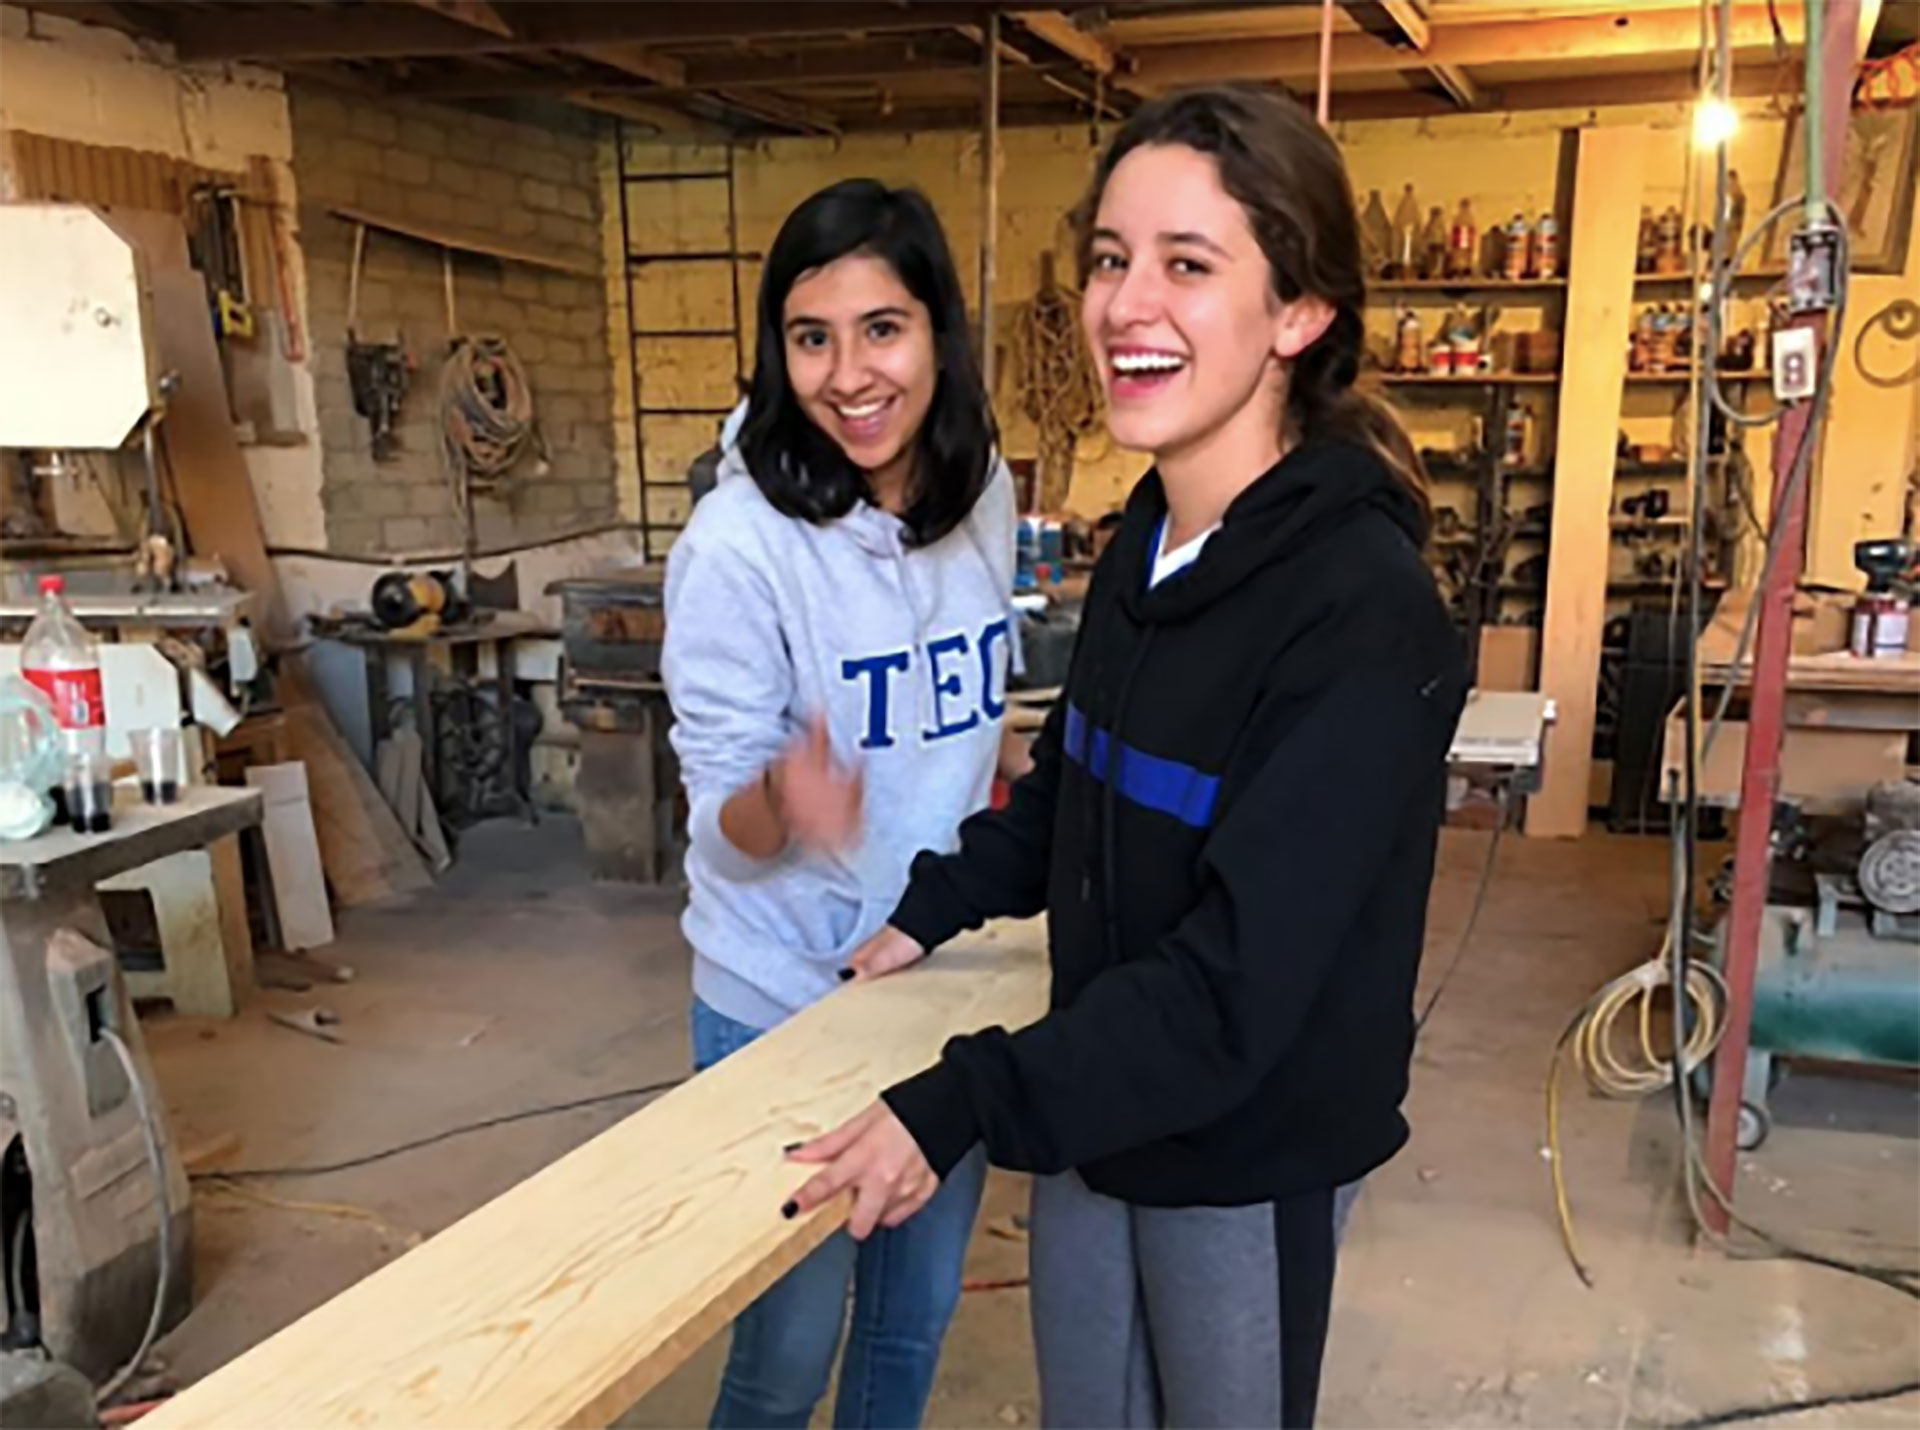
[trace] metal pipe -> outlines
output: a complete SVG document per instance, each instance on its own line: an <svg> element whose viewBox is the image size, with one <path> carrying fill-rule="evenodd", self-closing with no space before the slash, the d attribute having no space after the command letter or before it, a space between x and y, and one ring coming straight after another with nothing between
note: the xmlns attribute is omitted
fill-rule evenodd
<svg viewBox="0 0 1920 1430"><path fill-rule="evenodd" d="M997 166L1001 92L1001 18L996 11L985 17L983 55L983 104L981 146L981 223L979 293L979 362L984 387L990 397L994 380L994 304L997 254L998 182Z"/></svg>
<svg viewBox="0 0 1920 1430"><path fill-rule="evenodd" d="M1323 127L1329 123L1333 37L1336 0L1323 0L1320 40L1317 106L1317 118Z"/></svg>
<svg viewBox="0 0 1920 1430"><path fill-rule="evenodd" d="M1704 1208L1710 1228L1724 1235L1731 1223L1727 1208L1733 1198L1739 1114L1751 1034L1754 983L1770 879L1772 813L1779 790L1786 689L1791 653L1794 596L1803 567L1812 469L1818 453L1821 394L1812 400L1791 404L1775 430L1773 520L1777 549L1756 593L1757 627L1750 679L1750 712L1742 769L1733 890L1727 921L1724 966L1728 987L1726 1029L1714 1059L1705 1156L1708 1175L1721 1194ZM1839 165L1846 130L1847 76L1853 66L1860 0L1833 0L1814 28L1815 6L1809 6L1807 76L1809 132L1819 134L1824 172ZM1816 338L1822 389L1830 389L1832 352ZM1822 219L1830 214L1810 163L1808 197L1820 196ZM1824 330L1820 315L1802 315L1794 324ZM1816 87L1827 113L1812 108ZM1815 79L1830 64L1836 72ZM1698 354L1697 361L1712 361L1712 354Z"/></svg>

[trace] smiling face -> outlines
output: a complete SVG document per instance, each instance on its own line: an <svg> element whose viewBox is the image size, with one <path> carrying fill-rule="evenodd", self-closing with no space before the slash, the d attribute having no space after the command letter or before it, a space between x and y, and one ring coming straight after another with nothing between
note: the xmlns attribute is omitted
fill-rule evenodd
<svg viewBox="0 0 1920 1430"><path fill-rule="evenodd" d="M1280 456L1287 363L1324 331L1330 310L1313 298L1283 304L1274 291L1272 271L1241 205L1223 188L1216 160L1187 146L1147 144L1131 151L1116 165L1100 196L1089 242L1090 266L1083 303L1084 329L1107 391L1109 426L1117 443L1153 454L1163 470L1187 457L1217 458L1263 470Z"/></svg>
<svg viewBox="0 0 1920 1430"><path fill-rule="evenodd" d="M792 391L810 420L841 447L850 461L867 475L881 504L896 512L904 506L912 473L915 443L932 403L938 376L932 320L928 308L911 294L889 263L856 251L801 276L788 291L783 312L785 363Z"/></svg>

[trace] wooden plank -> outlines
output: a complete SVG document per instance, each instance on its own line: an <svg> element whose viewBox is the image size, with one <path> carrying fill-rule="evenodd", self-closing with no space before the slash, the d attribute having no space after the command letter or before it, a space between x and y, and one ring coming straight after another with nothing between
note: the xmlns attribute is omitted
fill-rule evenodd
<svg viewBox="0 0 1920 1430"><path fill-rule="evenodd" d="M248 784L262 790L264 802L262 829L283 945L288 951L297 952L330 944L334 938L334 927L327 899L321 854L312 811L306 766L298 763L251 767L245 772Z"/></svg>
<svg viewBox="0 0 1920 1430"><path fill-rule="evenodd" d="M508 23L488 0L409 0L412 4L453 21L479 29L499 37L511 37L514 32Z"/></svg>
<svg viewBox="0 0 1920 1430"><path fill-rule="evenodd" d="M498 241L491 237L444 225L436 225L361 209L335 206L328 211L338 218L438 246L558 272L596 278L602 276L599 266L560 258Z"/></svg>
<svg viewBox="0 0 1920 1430"><path fill-rule="evenodd" d="M209 314L205 283L189 262L181 220L166 214L114 211L108 221L141 252L150 289L154 339L163 367L179 377L159 427L173 487L195 553L220 556L237 582L256 596L255 610L268 645L279 645L292 638L293 628L263 536L254 488L235 436L223 369Z"/></svg>
<svg viewBox="0 0 1920 1430"><path fill-rule="evenodd" d="M1000 926L896 976L843 989L539 1173L150 1413L148 1430L228 1426L540 1426L606 1424L677 1367L775 1279L844 1223L849 1203L844 1198L803 1219L784 1220L778 1210L809 1172L782 1157L783 1146L831 1128L868 1105L883 1088L931 1063L947 1037L993 1024L1018 1028L1044 1012L1047 981L1041 926Z"/></svg>
<svg viewBox="0 0 1920 1430"><path fill-rule="evenodd" d="M299 683L290 683L282 672L283 693L287 699L288 742L294 757L307 766L310 802L327 880L340 904L350 907L433 886L433 879L370 776L336 730L326 712Z"/></svg>
<svg viewBox="0 0 1920 1430"><path fill-rule="evenodd" d="M1528 801L1526 832L1537 837L1574 837L1585 830L1602 633L1605 622L1615 448L1623 399L1627 352L1619 336L1629 325L1638 219L1649 138L1645 125L1580 130L1569 252L1573 255L1565 314L1565 368L1560 393L1540 690L1554 702L1558 717L1548 736L1544 788Z"/></svg>
<svg viewBox="0 0 1920 1430"><path fill-rule="evenodd" d="M254 954L239 836L231 835L213 841L208 847L217 902L223 953L225 958L228 986L236 1006L243 1003L255 989Z"/></svg>
<svg viewBox="0 0 1920 1430"><path fill-rule="evenodd" d="M181 60L301 60L397 58L535 50L593 42L625 40L647 43L737 42L759 37L938 30L979 21L982 7L976 3L896 3L892 0L800 5L786 0L760 0L756 3L710 0L687 4L607 4L584 0L545 0L513 10L515 34L506 38L409 7L377 6L296 10L281 6L239 12L225 6L193 8L169 13L176 51Z"/></svg>
<svg viewBox="0 0 1920 1430"><path fill-rule="evenodd" d="M1540 630L1532 626L1483 626L1480 631L1475 688L1484 691L1516 692L1536 690Z"/></svg>
<svg viewBox="0 0 1920 1430"><path fill-rule="evenodd" d="M684 62L670 56L660 54L630 41L604 41L575 47L574 52L595 62L656 85L678 87L686 82L686 69Z"/></svg>
<svg viewBox="0 0 1920 1430"><path fill-rule="evenodd" d="M1691 7L1684 9L1561 19L1434 25L1425 50L1390 45L1367 33L1336 36L1332 53L1334 75L1418 70L1440 65L1463 67L1560 61L1593 61L1691 55L1698 46L1698 14ZM1157 92L1178 85L1242 79L1295 79L1314 74L1320 58L1317 38L1160 45L1139 51L1134 77L1142 91ZM1745 3L1734 6L1730 34L1735 50L1771 50L1773 33L1767 4ZM1790 45L1798 50L1804 39L1804 6L1780 0L1777 11Z"/></svg>
<svg viewBox="0 0 1920 1430"><path fill-rule="evenodd" d="M1016 11L1010 18L1037 38L1100 75L1113 75L1117 65L1117 58L1112 47L1104 38L1079 28L1070 17L1058 10Z"/></svg>

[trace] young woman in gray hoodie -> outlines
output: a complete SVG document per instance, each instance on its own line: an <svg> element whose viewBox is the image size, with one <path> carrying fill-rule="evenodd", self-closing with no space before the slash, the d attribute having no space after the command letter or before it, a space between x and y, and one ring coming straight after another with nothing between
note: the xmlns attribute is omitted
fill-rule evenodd
<svg viewBox="0 0 1920 1430"><path fill-rule="evenodd" d="M757 308L758 351L746 422L668 560L665 674L690 810L689 901L682 928L694 951L693 1051L703 1070L840 985L850 955L880 928L907 885L909 859L921 848L956 849L959 823L987 804L997 764L1013 634L1014 501L974 354L958 278L938 219L919 192L856 179L819 191L790 214L768 254ZM926 1406L944 1332L959 1298L962 1265L986 1170L978 1155L952 1171L929 1207L906 1226L859 1244L838 1234L766 1293L737 1320L714 1426L803 1427L826 1389L843 1334L849 1281L854 1305L835 1412L835 1426L916 1426Z"/></svg>

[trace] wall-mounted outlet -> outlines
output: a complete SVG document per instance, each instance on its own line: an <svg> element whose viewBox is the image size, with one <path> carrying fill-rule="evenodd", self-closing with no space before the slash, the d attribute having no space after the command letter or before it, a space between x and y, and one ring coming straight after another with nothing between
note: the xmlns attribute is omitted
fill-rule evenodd
<svg viewBox="0 0 1920 1430"><path fill-rule="evenodd" d="M1782 401L1803 400L1812 397L1817 384L1818 352L1815 329L1809 327L1790 327L1776 330L1772 336L1772 363L1773 387L1776 398Z"/></svg>

